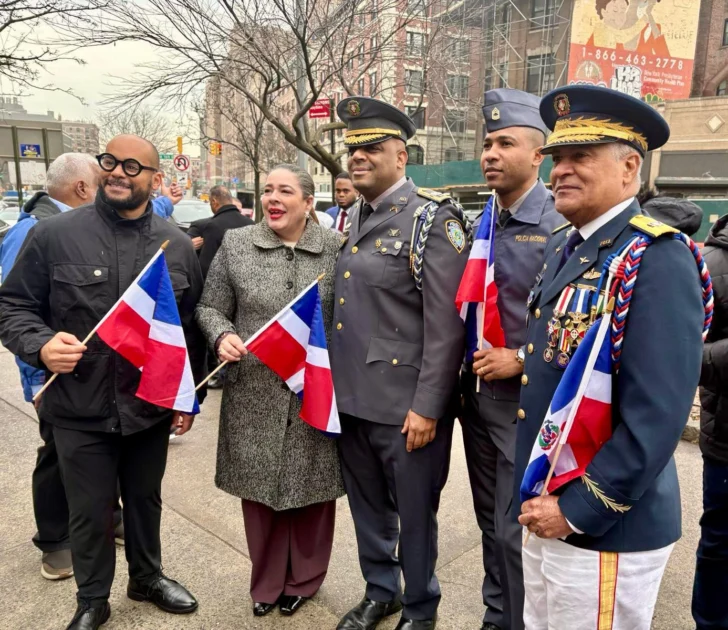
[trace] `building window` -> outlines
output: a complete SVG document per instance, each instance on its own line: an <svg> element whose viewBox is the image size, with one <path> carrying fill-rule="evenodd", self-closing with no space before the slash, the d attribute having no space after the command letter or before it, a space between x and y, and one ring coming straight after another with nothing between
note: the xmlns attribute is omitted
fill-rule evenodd
<svg viewBox="0 0 728 630"><path fill-rule="evenodd" d="M449 56L455 61L460 62L465 62L469 61L470 53L470 41L466 39L452 37L449 42L448 49Z"/></svg>
<svg viewBox="0 0 728 630"><path fill-rule="evenodd" d="M359 62L363 62L365 54L365 46L363 42L359 47L358 52Z"/></svg>
<svg viewBox="0 0 728 630"><path fill-rule="evenodd" d="M411 93L421 93L423 85L423 72L420 70L413 70L405 69L405 91Z"/></svg>
<svg viewBox="0 0 728 630"><path fill-rule="evenodd" d="M372 4L371 13L372 20L376 20L378 16L378 0L373 0Z"/></svg>
<svg viewBox="0 0 728 630"><path fill-rule="evenodd" d="M405 113L412 119L415 124L417 129L425 129L425 109L421 107L413 106L405 106Z"/></svg>
<svg viewBox="0 0 728 630"><path fill-rule="evenodd" d="M533 94L540 96L553 89L555 82L555 59L553 55L541 55L529 56L527 59L527 82L526 91Z"/></svg>
<svg viewBox="0 0 728 630"><path fill-rule="evenodd" d="M374 55L378 46L377 40L377 36L375 35L370 38L370 54Z"/></svg>
<svg viewBox="0 0 728 630"><path fill-rule="evenodd" d="M358 83L358 91L359 95L365 95L365 82L363 78L361 78Z"/></svg>
<svg viewBox="0 0 728 630"><path fill-rule="evenodd" d="M451 75L447 77L446 86L450 96L455 99L465 99L468 97L469 85L469 77L465 75Z"/></svg>
<svg viewBox="0 0 728 630"><path fill-rule="evenodd" d="M417 145L407 145L408 160L408 164L419 165L424 165L424 151L422 147Z"/></svg>
<svg viewBox="0 0 728 630"><path fill-rule="evenodd" d="M465 112L447 109L444 118L445 125L450 132L455 133L463 133L466 127Z"/></svg>
<svg viewBox="0 0 728 630"><path fill-rule="evenodd" d="M369 76L369 82L370 88L369 95L371 96L375 94L377 90L377 74L376 72L372 72Z"/></svg>
<svg viewBox="0 0 728 630"><path fill-rule="evenodd" d="M415 15L421 15L425 13L425 0L407 0L407 13Z"/></svg>
<svg viewBox="0 0 728 630"><path fill-rule="evenodd" d="M464 152L455 148L450 148L445 150L444 157L444 161L447 162L464 161Z"/></svg>
<svg viewBox="0 0 728 630"><path fill-rule="evenodd" d="M716 93L717 96L724 96L728 95L728 80L723 80L718 86Z"/></svg>
<svg viewBox="0 0 728 630"><path fill-rule="evenodd" d="M410 56L420 56L422 53L424 45L424 35L421 33L406 31L406 54Z"/></svg>
<svg viewBox="0 0 728 630"><path fill-rule="evenodd" d="M553 0L532 0L531 11L531 18L537 19L543 21L546 16L553 12L554 5Z"/></svg>
<svg viewBox="0 0 728 630"><path fill-rule="evenodd" d="M724 28L722 42L722 46L728 46L728 19L726 19L724 23Z"/></svg>

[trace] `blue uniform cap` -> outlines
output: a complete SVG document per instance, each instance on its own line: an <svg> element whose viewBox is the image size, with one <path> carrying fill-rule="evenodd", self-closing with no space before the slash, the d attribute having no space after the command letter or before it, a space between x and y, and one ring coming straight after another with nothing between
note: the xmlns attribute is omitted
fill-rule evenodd
<svg viewBox="0 0 728 630"><path fill-rule="evenodd" d="M337 107L337 113L341 121L347 123L347 128L344 135L344 145L348 147L361 146L382 142L390 138L398 138L405 142L416 133L416 125L404 112L389 104L379 100L362 96L356 96L341 100Z"/></svg>
<svg viewBox="0 0 728 630"><path fill-rule="evenodd" d="M485 104L482 109L488 133L511 127L530 127L541 131L546 136L550 131L542 119L539 109L541 99L532 94L519 90L507 88L488 90L485 94Z"/></svg>
<svg viewBox="0 0 728 630"><path fill-rule="evenodd" d="M660 114L649 105L638 99L611 89L588 85L573 85L553 90L543 97L540 106L541 117L553 132L548 136L546 145L541 149L542 153L550 153L555 147L580 144L597 144L620 142L633 146L641 155L663 146L671 136L669 126Z"/></svg>

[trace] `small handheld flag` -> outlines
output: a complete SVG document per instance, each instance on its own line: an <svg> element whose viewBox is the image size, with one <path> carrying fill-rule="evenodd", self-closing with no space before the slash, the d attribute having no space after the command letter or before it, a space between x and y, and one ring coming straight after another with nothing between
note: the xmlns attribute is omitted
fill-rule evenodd
<svg viewBox="0 0 728 630"><path fill-rule="evenodd" d="M456 296L456 307L466 325L466 361L471 363L475 351L482 348L505 347L505 335L503 330L497 305L498 291L494 279L494 249L496 218L493 195L486 204Z"/></svg>
<svg viewBox="0 0 728 630"><path fill-rule="evenodd" d="M301 419L313 427L329 435L339 435L341 431L329 360L318 283L317 279L270 321L245 342L246 348L281 378L302 401Z"/></svg>

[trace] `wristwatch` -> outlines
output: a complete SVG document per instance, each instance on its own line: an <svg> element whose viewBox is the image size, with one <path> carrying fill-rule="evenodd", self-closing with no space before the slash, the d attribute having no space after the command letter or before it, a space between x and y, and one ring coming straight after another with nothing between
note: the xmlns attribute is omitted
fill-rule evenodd
<svg viewBox="0 0 728 630"><path fill-rule="evenodd" d="M523 365L525 361L525 351L524 346L521 346L516 352L516 358L519 363L519 364Z"/></svg>

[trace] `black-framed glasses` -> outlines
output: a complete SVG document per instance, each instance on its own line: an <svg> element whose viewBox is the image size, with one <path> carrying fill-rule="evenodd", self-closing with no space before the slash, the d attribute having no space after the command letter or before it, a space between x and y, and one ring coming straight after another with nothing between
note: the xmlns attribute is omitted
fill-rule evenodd
<svg viewBox="0 0 728 630"><path fill-rule="evenodd" d="M139 161L130 158L122 161L118 160L115 156L109 153L104 153L97 156L96 157L100 167L107 172L111 172L115 169L117 165L121 164L122 169L127 176L132 177L136 177L144 170L148 170L156 172L158 169L154 167L144 166Z"/></svg>

